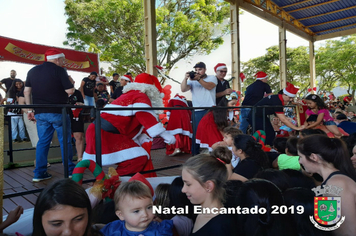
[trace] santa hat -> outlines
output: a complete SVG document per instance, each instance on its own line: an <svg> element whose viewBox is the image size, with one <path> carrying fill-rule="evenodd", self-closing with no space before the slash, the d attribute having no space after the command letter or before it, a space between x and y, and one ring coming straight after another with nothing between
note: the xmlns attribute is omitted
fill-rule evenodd
<svg viewBox="0 0 356 236"><path fill-rule="evenodd" d="M291 97L295 97L297 93L299 90L299 88L297 88L292 84L288 82L287 83L287 87L283 89L283 93L288 96Z"/></svg>
<svg viewBox="0 0 356 236"><path fill-rule="evenodd" d="M64 53L63 53L57 49L53 48L49 49L45 52L45 57L46 61L49 60L51 60L56 59L61 57L65 57Z"/></svg>
<svg viewBox="0 0 356 236"><path fill-rule="evenodd" d="M227 68L226 64L222 63L218 63L214 68L215 73L216 72L222 69L227 69Z"/></svg>
<svg viewBox="0 0 356 236"><path fill-rule="evenodd" d="M269 77L268 76L265 72L264 72L260 71L255 74L256 80L261 80Z"/></svg>
<svg viewBox="0 0 356 236"><path fill-rule="evenodd" d="M128 182L137 181L139 181L143 183L148 186L151 192L152 196L154 196L154 191L152 186L142 174L138 173L137 173L129 179Z"/></svg>
<svg viewBox="0 0 356 236"><path fill-rule="evenodd" d="M119 78L126 80L130 82L133 82L133 80L131 76L129 75L124 75Z"/></svg>
<svg viewBox="0 0 356 236"><path fill-rule="evenodd" d="M140 73L135 79L135 83L139 83L151 85L155 86L158 90L161 96L162 99L164 96L163 90L161 85L156 77L152 75L145 73Z"/></svg>

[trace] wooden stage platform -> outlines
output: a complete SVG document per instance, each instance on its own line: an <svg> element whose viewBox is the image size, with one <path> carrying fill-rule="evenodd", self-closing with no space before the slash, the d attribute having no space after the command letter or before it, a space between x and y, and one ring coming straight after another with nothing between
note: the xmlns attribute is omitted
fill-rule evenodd
<svg viewBox="0 0 356 236"><path fill-rule="evenodd" d="M52 174L52 178L48 180L37 183L32 182L34 167L26 167L4 170L4 195L26 191L40 189L45 187L49 184L59 179L64 178L64 172L62 163L56 163L58 164L53 164L48 168L48 172ZM182 164L192 155L189 154L180 154L174 157L165 156L165 149L159 149L157 150L152 150L151 153L153 164L155 169ZM16 197L3 199L3 215L7 215L10 210L14 209L18 205L22 206L26 209L33 208L39 193L34 193ZM157 172L157 176L168 176L181 175L181 168L175 168ZM89 170L86 170L84 174L84 180L89 179L93 179L94 177ZM105 173L107 173L108 167L104 167L103 169ZM83 185L85 188L89 187L91 183Z"/></svg>

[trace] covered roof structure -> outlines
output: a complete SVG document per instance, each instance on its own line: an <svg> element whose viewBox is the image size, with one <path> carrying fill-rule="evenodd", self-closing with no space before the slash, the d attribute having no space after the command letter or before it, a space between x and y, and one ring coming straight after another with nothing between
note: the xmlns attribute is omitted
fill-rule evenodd
<svg viewBox="0 0 356 236"><path fill-rule="evenodd" d="M353 34L356 33L356 0L227 0L229 3L238 4L241 8L254 14L266 20L278 25L282 22L286 22L286 29L308 40L315 41Z"/></svg>
<svg viewBox="0 0 356 236"><path fill-rule="evenodd" d="M331 38L356 34L356 0L224 0L230 3L230 15L231 47L232 60L231 65L232 73L232 77L238 78L240 74L240 50L239 9L245 10L279 27L280 74L280 88L286 87L287 69L286 51L287 43L286 31L291 32L309 41L310 79L310 87L315 87L315 63L314 42ZM157 51L156 46L155 11L155 0L146 0L144 5L145 13L146 59L146 64L147 72L153 74L157 73L154 69ZM234 80L233 85L234 89L241 90L241 84L240 80Z"/></svg>

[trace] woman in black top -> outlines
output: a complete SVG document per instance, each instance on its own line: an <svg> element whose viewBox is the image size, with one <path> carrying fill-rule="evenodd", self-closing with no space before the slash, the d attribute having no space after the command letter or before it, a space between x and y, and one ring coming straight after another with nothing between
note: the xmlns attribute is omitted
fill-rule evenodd
<svg viewBox="0 0 356 236"><path fill-rule="evenodd" d="M356 229L354 221L356 217L356 174L350 159L349 153L344 142L340 139L336 138L329 138L324 135L310 135L298 141L298 148L299 162L304 168L306 172L313 173L317 173L322 176L324 181L321 185L322 189L326 186L330 187L330 189L338 189L342 191L335 191L325 194L328 196L341 196L341 216L345 216L345 222L343 222L340 228L336 229L335 233L338 235L356 235Z"/></svg>
<svg viewBox="0 0 356 236"><path fill-rule="evenodd" d="M265 152L261 149L262 145L256 142L252 136L241 134L234 137L233 151L236 156L240 158L241 161L238 164L234 169L234 173L238 174L248 179L253 178L255 174L264 169L268 168L269 166L268 158Z"/></svg>

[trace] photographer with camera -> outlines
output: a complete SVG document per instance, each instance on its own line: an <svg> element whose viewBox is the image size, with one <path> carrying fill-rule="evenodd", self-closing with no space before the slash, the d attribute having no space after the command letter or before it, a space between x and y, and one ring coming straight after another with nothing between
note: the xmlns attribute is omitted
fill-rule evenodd
<svg viewBox="0 0 356 236"><path fill-rule="evenodd" d="M181 84L181 91L184 92L191 90L192 96L192 101L193 107L211 107L216 105L216 90L217 80L216 76L210 75L206 75L206 65L202 62L198 62L194 67L195 71L187 72L184 79ZM195 109L195 116L194 130L195 134L200 121L207 111L206 109ZM199 154L199 145L192 146L192 154L194 155Z"/></svg>

